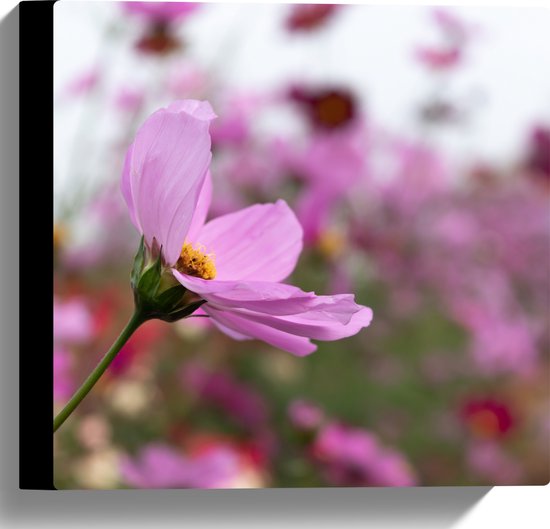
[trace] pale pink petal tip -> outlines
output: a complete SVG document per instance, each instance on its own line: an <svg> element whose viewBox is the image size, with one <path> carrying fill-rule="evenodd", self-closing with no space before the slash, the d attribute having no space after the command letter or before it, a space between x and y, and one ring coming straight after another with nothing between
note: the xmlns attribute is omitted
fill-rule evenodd
<svg viewBox="0 0 550 529"><path fill-rule="evenodd" d="M184 112L200 120L206 121L210 121L218 117L217 116L212 107L208 101L190 100L178 100L171 103L166 109L170 112L177 113Z"/></svg>

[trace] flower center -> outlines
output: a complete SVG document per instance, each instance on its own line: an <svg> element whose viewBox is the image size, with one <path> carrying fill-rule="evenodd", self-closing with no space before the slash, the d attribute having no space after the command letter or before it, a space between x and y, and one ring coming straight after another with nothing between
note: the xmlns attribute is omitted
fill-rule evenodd
<svg viewBox="0 0 550 529"><path fill-rule="evenodd" d="M191 243L184 243L180 256L176 264L176 269L185 274L207 280L214 279L216 275L216 268L214 262L214 254L207 254L203 252L204 248L199 246L195 249Z"/></svg>
<svg viewBox="0 0 550 529"><path fill-rule="evenodd" d="M353 101L349 95L343 92L335 91L322 94L313 100L313 115L318 124L324 127L332 129L340 127L351 121L354 115Z"/></svg>
<svg viewBox="0 0 550 529"><path fill-rule="evenodd" d="M471 424L471 427L475 434L484 437L493 437L499 433L500 427L498 419L494 413L488 410L482 410L473 415L470 420Z"/></svg>
<svg viewBox="0 0 550 529"><path fill-rule="evenodd" d="M150 26L144 36L140 38L136 45L138 50L145 53L165 55L176 50L180 47L180 43L172 33L167 23L162 21L157 21Z"/></svg>

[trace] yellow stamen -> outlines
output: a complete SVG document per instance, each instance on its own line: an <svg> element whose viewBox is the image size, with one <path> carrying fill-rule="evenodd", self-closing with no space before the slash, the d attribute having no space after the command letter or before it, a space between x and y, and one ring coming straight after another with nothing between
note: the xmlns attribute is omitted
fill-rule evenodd
<svg viewBox="0 0 550 529"><path fill-rule="evenodd" d="M181 253L176 265L176 269L185 274L207 280L214 279L216 275L216 268L214 262L214 254L205 254L203 247L194 248L191 243L184 243Z"/></svg>

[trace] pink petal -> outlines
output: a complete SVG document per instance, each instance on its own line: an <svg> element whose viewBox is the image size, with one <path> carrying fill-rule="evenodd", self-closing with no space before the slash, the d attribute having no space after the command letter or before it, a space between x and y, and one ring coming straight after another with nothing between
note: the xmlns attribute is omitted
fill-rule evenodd
<svg viewBox="0 0 550 529"><path fill-rule="evenodd" d="M209 122L216 118L217 116L208 102L195 100L178 100L171 103L167 108L168 111L177 113L184 112L200 120Z"/></svg>
<svg viewBox="0 0 550 529"><path fill-rule="evenodd" d="M136 217L136 215L131 186L130 169L132 160L134 144L131 144L126 153L122 172L121 187L122 194L127 205L131 221L139 232L142 232L141 227Z"/></svg>
<svg viewBox="0 0 550 529"><path fill-rule="evenodd" d="M306 338L293 335L276 329L267 325L251 321L234 313L223 311L210 307L206 310L206 305L204 305L205 312L209 314L214 322L232 330L242 335L261 340L273 346L287 351L298 356L305 356L315 351L318 348Z"/></svg>
<svg viewBox="0 0 550 529"><path fill-rule="evenodd" d="M208 171L206 176L196 205L191 224L188 231L187 236L187 241L195 241L206 220L212 199L212 180L210 172Z"/></svg>
<svg viewBox="0 0 550 529"><path fill-rule="evenodd" d="M228 281L208 280L187 276L174 269L173 273L177 280L187 288L209 301L210 306L232 310L237 309L246 309L274 315L289 315L304 312L315 307L319 308L326 305L325 300L333 298L325 296L317 296L312 292L305 292L295 286L279 283L255 281Z"/></svg>
<svg viewBox="0 0 550 529"><path fill-rule="evenodd" d="M244 303L250 309L250 303L271 301L290 300L308 300L317 299L313 292L304 292L297 287L287 284L262 281L235 281L207 280L182 274L174 269L173 274L180 283L190 290L213 302L218 298L223 298L222 305L229 307L242 307Z"/></svg>
<svg viewBox="0 0 550 529"><path fill-rule="evenodd" d="M282 281L293 271L302 248L302 229L294 214L284 201L280 200L273 204L258 204L230 214L219 217L206 224L199 234L197 242L204 246L208 251L214 253L218 280L234 280L239 279L273 281Z"/></svg>
<svg viewBox="0 0 550 529"><path fill-rule="evenodd" d="M248 319L296 335L324 341L331 341L355 335L364 327L368 326L372 319L372 310L367 307L362 307L352 302L356 309L349 308L356 311L348 315L349 319L345 324L338 320L342 314L332 313L328 310L311 310L303 313L290 316L277 316L242 310L237 312ZM336 312L341 308L336 307Z"/></svg>
<svg viewBox="0 0 550 529"><path fill-rule="evenodd" d="M163 247L165 260L169 265L176 262L186 237L211 158L210 146L209 121L215 115L207 102L175 102L166 109L161 109L148 118L138 131L134 142L128 151L122 178L122 191L134 223L139 231L143 234L148 245L152 245L154 239Z"/></svg>
<svg viewBox="0 0 550 529"><path fill-rule="evenodd" d="M289 336L328 340L335 340L356 334L360 329L369 325L372 319L372 309L354 303L352 295L346 294L331 296L317 296L290 285L256 281L229 281L207 280L186 276L177 271L173 271L175 277L187 288L208 301L201 309L211 316L214 323L221 324L221 330L225 331L224 326L241 335L260 339L295 354L303 354L305 350L312 352L306 342L289 340Z"/></svg>
<svg viewBox="0 0 550 529"><path fill-rule="evenodd" d="M244 341L253 339L252 337L242 334L222 324L215 319L211 319L212 322L218 329L231 338L238 341Z"/></svg>

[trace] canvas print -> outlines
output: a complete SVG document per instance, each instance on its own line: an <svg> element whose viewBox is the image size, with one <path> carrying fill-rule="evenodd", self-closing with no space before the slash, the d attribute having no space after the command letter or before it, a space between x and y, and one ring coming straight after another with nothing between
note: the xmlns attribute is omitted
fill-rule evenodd
<svg viewBox="0 0 550 529"><path fill-rule="evenodd" d="M54 474L57 489L356 487L541 484L549 482L550 206L550 74L542 66L550 55L548 12L530 8L418 7L314 4L233 4L157 2L60 2L54 5L54 392Z"/></svg>

